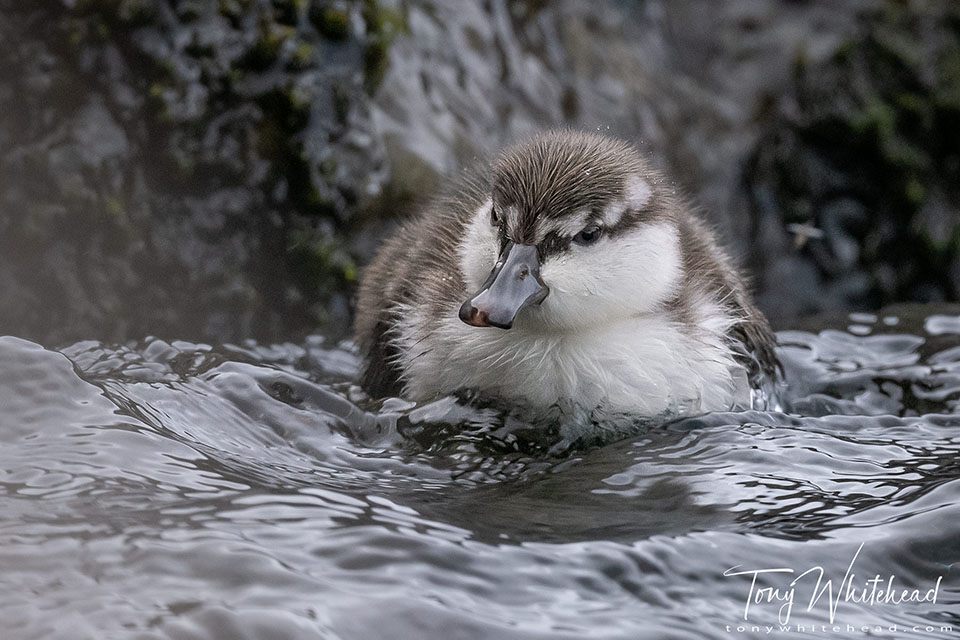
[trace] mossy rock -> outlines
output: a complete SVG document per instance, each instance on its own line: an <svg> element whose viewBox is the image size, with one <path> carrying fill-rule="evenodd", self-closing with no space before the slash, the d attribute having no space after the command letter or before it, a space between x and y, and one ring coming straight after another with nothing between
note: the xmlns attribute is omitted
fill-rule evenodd
<svg viewBox="0 0 960 640"><path fill-rule="evenodd" d="M889 0L863 17L860 33L841 45L826 61L813 67L803 58L798 58L795 77L799 115L784 115L758 149L759 158L753 166L771 168L747 179L754 184L772 183L782 222L796 222L841 230L862 247L855 271L872 275L896 264L893 287L882 284L884 277L874 276L874 289L866 295L876 305L921 295L957 300L960 293L950 282L948 272L959 248L955 233L947 240L927 229L929 224L960 226L956 205L960 203L960 25L957 8L946 3L912 3ZM852 198L872 213L873 223L868 228L845 229L821 218L836 198ZM831 270L829 252L813 246L807 252L827 281L838 276ZM816 180L797 169L812 166L822 167ZM934 192L954 205L930 207ZM795 143L786 147L773 140L793 139Z"/></svg>
<svg viewBox="0 0 960 640"><path fill-rule="evenodd" d="M396 9L383 7L377 0L364 0L361 12L367 31L363 57L364 61L364 86L369 94L373 94L382 82L388 68L390 46L398 35L408 31L408 27L402 14Z"/></svg>

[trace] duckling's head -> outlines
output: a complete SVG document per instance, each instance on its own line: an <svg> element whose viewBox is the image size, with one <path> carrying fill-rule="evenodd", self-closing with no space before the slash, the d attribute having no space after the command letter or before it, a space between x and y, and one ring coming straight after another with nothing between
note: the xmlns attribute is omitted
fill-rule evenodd
<svg viewBox="0 0 960 640"><path fill-rule="evenodd" d="M469 294L458 312L462 321L475 327L576 329L656 311L675 296L683 274L677 208L658 186L660 180L630 144L599 135L563 131L543 134L505 151L494 166L491 194L468 221L459 249L461 266Z"/></svg>

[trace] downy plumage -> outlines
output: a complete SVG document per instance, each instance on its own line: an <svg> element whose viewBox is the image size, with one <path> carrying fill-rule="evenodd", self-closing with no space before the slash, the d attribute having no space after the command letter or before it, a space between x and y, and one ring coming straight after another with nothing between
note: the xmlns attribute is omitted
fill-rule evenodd
<svg viewBox="0 0 960 640"><path fill-rule="evenodd" d="M749 406L751 393L761 379L777 375L774 339L764 316L752 305L741 277L707 228L633 147L623 142L594 134L561 131L546 133L504 151L492 167L469 174L461 184L402 227L382 248L363 276L356 312L356 338L367 365L361 383L372 395L401 394L418 401L465 389L537 412L556 408L598 416L620 414L643 416L684 415Z"/></svg>

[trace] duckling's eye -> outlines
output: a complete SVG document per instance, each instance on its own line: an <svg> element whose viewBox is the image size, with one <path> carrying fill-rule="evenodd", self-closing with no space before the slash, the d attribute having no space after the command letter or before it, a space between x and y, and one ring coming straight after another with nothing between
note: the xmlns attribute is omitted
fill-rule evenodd
<svg viewBox="0 0 960 640"><path fill-rule="evenodd" d="M491 207L490 221L492 225L497 227L501 225L501 219L495 207Z"/></svg>
<svg viewBox="0 0 960 640"><path fill-rule="evenodd" d="M573 237L573 242L580 245L588 245L597 241L602 236L602 228L597 225L591 225L586 227Z"/></svg>

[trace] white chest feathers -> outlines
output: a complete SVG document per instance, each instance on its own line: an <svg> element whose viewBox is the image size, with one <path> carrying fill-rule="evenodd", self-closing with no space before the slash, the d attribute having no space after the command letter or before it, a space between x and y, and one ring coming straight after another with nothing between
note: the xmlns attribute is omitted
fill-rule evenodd
<svg viewBox="0 0 960 640"><path fill-rule="evenodd" d="M458 320L455 308L434 322L425 322L414 309L404 309L397 337L406 395L415 399L425 399L467 388L538 411L555 409L585 411L594 415L619 414L654 416L665 414L687 415L749 406L749 389L744 371L735 361L731 351L722 336L733 319L719 313L694 326L672 323L665 314L651 314L619 320L585 330L548 332L534 331L519 324L510 330L469 327Z"/></svg>

